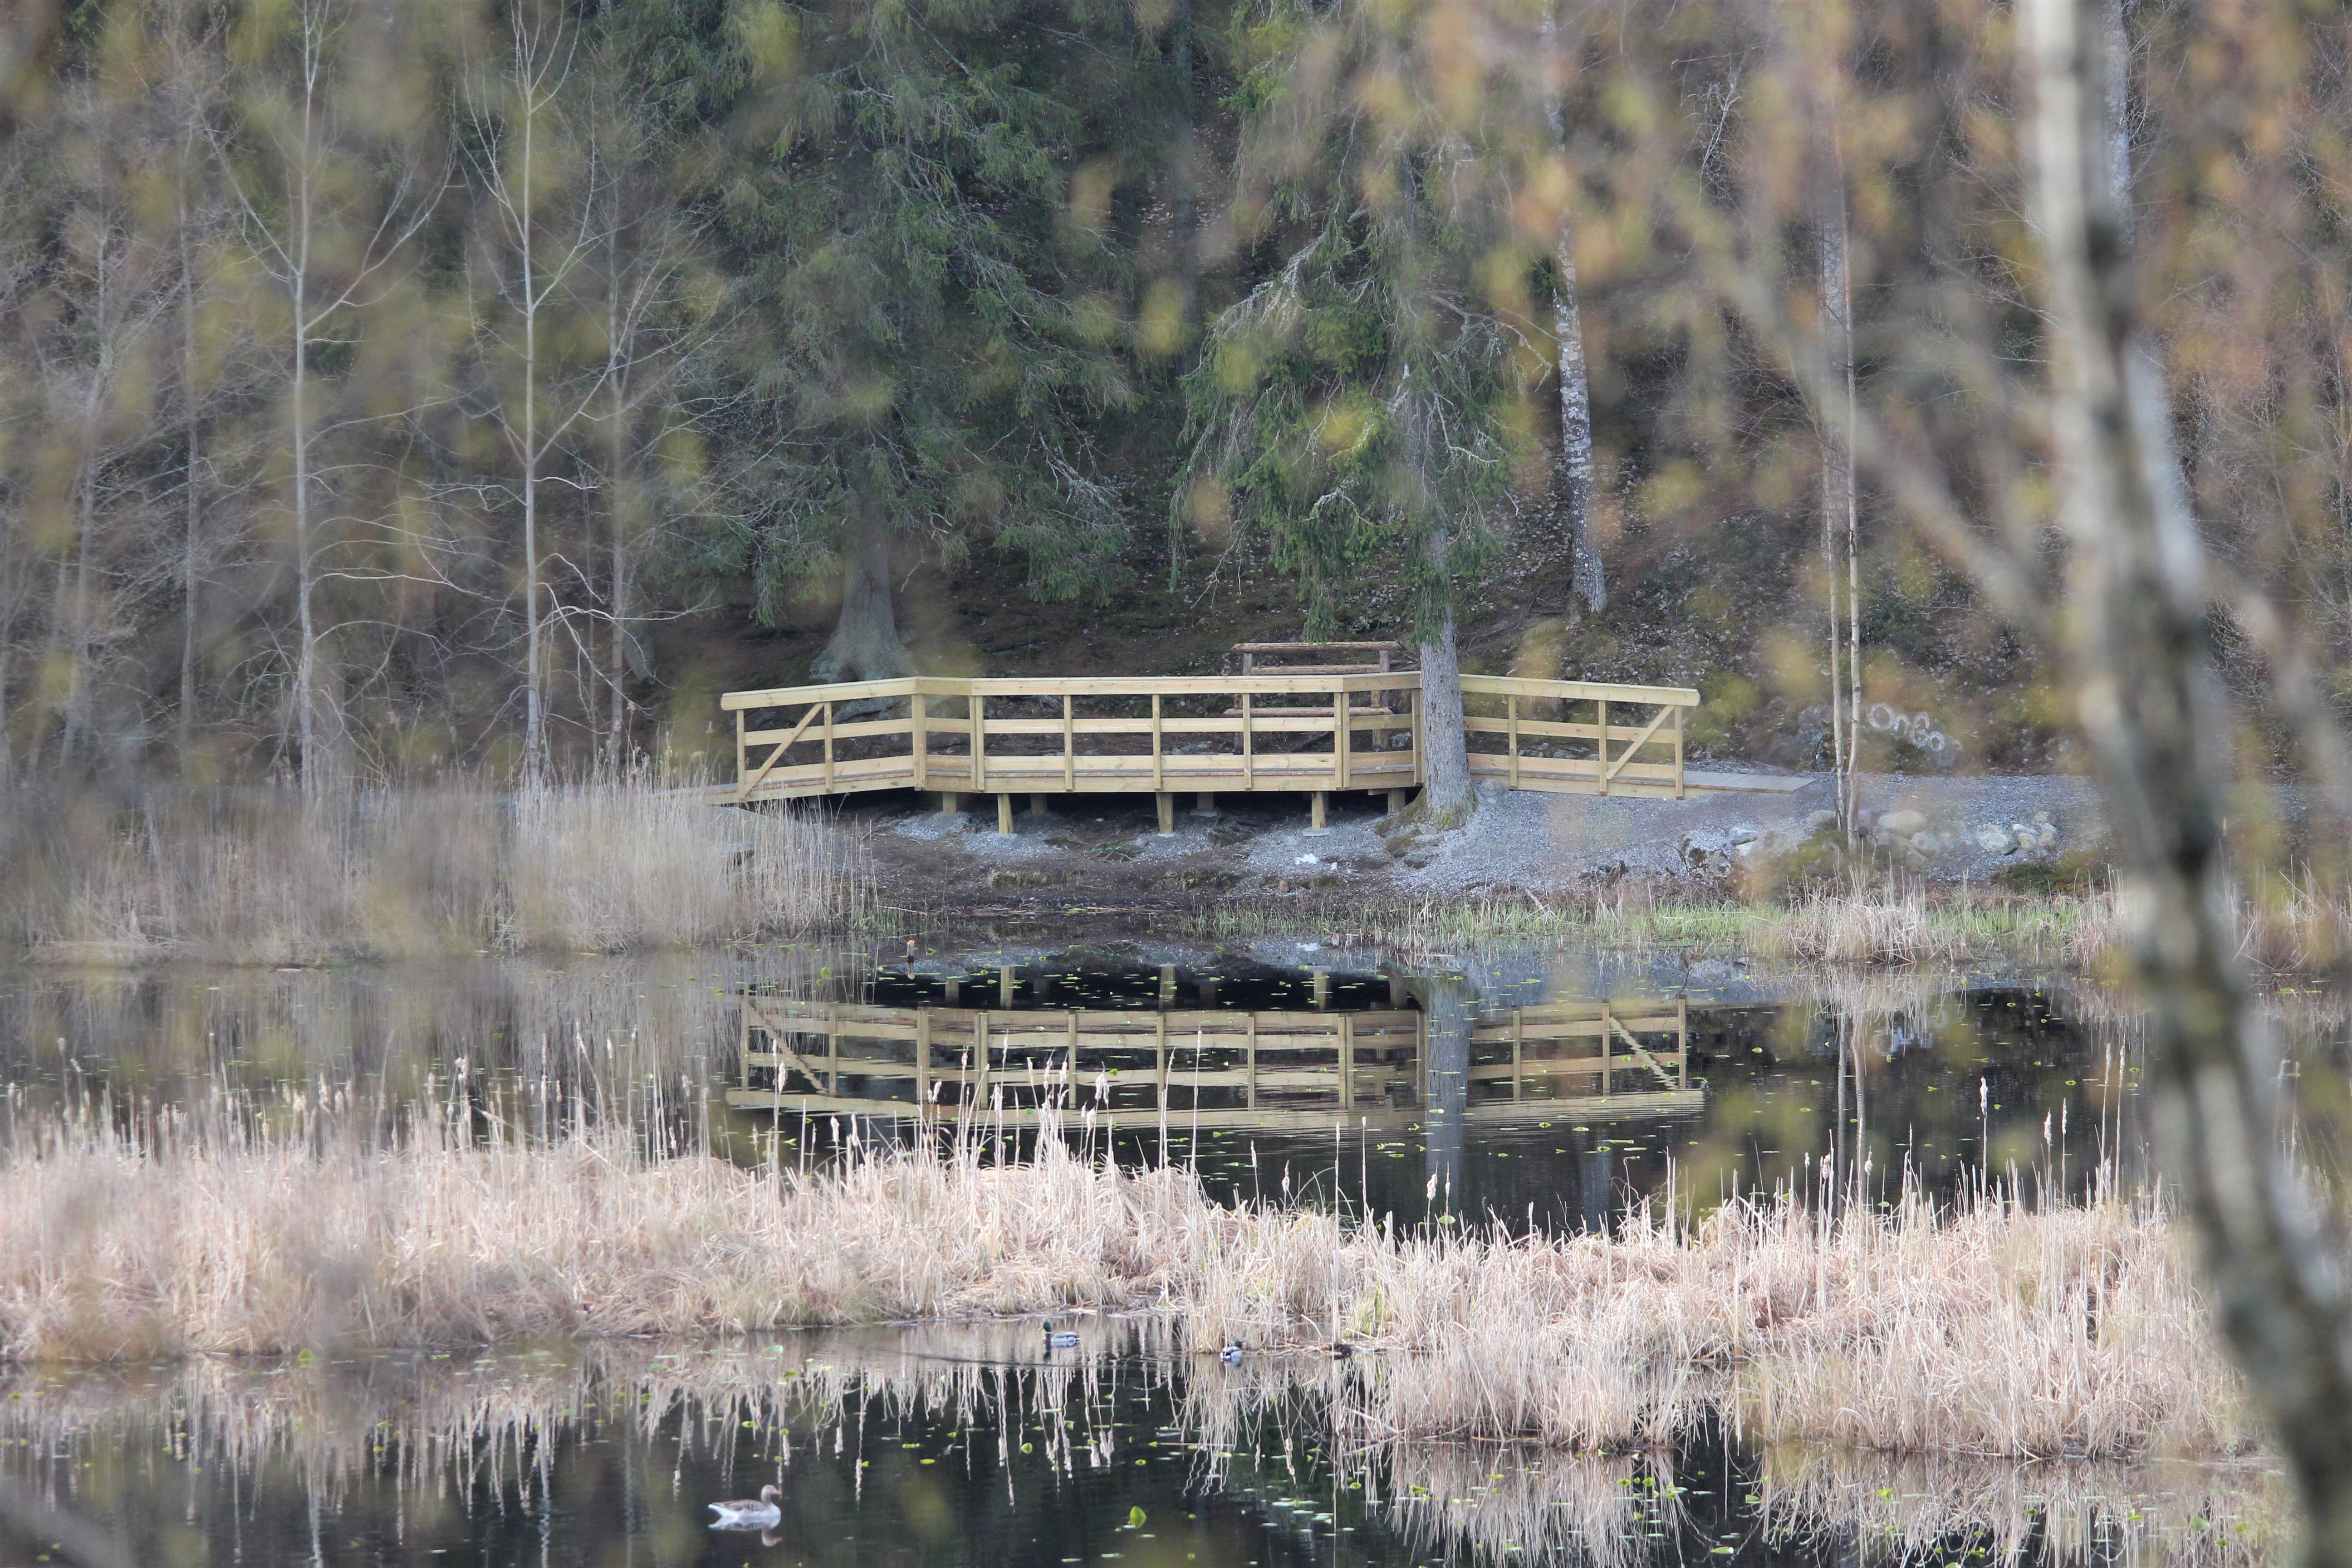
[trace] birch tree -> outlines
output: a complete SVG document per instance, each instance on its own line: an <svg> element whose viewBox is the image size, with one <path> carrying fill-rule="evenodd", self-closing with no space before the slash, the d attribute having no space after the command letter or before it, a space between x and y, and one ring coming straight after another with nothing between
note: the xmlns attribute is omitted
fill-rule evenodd
<svg viewBox="0 0 2352 1568"><path fill-rule="evenodd" d="M582 286L608 238L597 232L600 179L593 142L581 135L570 87L583 41L560 14L523 5L510 11L505 57L468 82L469 157L481 214L480 253L491 299L478 331L482 376L467 406L498 426L507 458L506 495L519 511L524 630L522 767L527 784L543 784L549 765L550 633L560 613L548 579L550 465L594 403L625 350L611 342L601 358L578 353Z"/></svg>
<svg viewBox="0 0 2352 1568"><path fill-rule="evenodd" d="M293 0L285 8L252 8L242 14L231 39L233 117L217 146L237 208L247 260L275 293L285 514L293 622L288 702L296 764L306 786L322 786L340 767L346 738L343 710L326 693L321 666L332 630L320 603L321 557L333 493L322 471L320 438L340 427L327 358L350 348L366 313L440 202L444 180L430 153L405 139L387 113L397 74L383 55L404 41L380 32L364 50L355 47L355 29L384 21L343 0ZM376 68L373 80L355 79L363 65Z"/></svg>
<svg viewBox="0 0 2352 1568"><path fill-rule="evenodd" d="M1586 613L1599 614L1608 603L1604 565L1594 518L1594 466L1590 384L1574 254L1573 201L1563 201L1553 251L1551 331L1558 421L1553 466L1553 500L1560 536L1571 554L1571 600ZM1540 89L1562 177L1571 182L1563 89L1568 70L1561 13L1567 0L1551 0L1542 16L1542 51L1549 78Z"/></svg>

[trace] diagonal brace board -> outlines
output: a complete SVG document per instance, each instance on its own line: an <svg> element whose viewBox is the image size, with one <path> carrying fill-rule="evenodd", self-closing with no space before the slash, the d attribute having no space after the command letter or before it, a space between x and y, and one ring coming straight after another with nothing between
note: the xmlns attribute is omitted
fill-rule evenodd
<svg viewBox="0 0 2352 1568"><path fill-rule="evenodd" d="M778 1024L747 997L745 1001L745 1008L768 1034L775 1055L782 1059L787 1068L800 1072L813 1082L825 1085L825 1093L836 1092L836 1088L823 1071L814 1067L788 1044L789 1028Z"/></svg>
<svg viewBox="0 0 2352 1568"><path fill-rule="evenodd" d="M812 703L808 710L784 741L776 746L767 760L749 783L743 785L740 794L746 797L754 793L789 750L799 739L820 710L831 706L825 702Z"/></svg>
<svg viewBox="0 0 2352 1568"><path fill-rule="evenodd" d="M1644 729L1614 760L1604 766L1600 778L1604 784L1615 777L1618 773L1645 745L1651 741L1664 721L1677 710L1671 706L1661 706Z"/></svg>
<svg viewBox="0 0 2352 1568"><path fill-rule="evenodd" d="M1607 1020L1610 1026L1642 1063L1657 1075L1665 1087L1671 1089L1676 1087L1676 1079L1663 1067L1614 1016Z"/></svg>

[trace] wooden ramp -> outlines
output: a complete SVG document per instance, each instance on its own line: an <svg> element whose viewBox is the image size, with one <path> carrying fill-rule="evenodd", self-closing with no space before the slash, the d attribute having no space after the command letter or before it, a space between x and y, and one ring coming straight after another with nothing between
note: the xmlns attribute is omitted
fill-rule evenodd
<svg viewBox="0 0 2352 1568"><path fill-rule="evenodd" d="M1050 1110L1094 1113L1097 1123L1131 1129L1175 1122L1204 1128L1327 1129L1337 1119L1389 1127L1420 1120L1429 1097L1431 1067L1423 1013L1410 1009L1349 1012L906 1006L754 996L743 998L739 1048L743 1087L728 1091L728 1103L742 1110L1034 1123ZM1475 1024L1462 1070L1469 1121L1654 1118L1698 1110L1705 1092L1688 1086L1686 1009L1677 1002L1564 1003L1517 1010Z"/></svg>
<svg viewBox="0 0 2352 1568"><path fill-rule="evenodd" d="M1035 811L1050 795L1147 791L1158 796L1161 832L1171 832L1175 796L1191 791L1208 807L1218 793L1310 793L1318 824L1331 792L1386 792L1393 807L1423 783L1424 712L1420 672L1346 668L1266 670L1217 677L993 679L933 677L729 692L721 702L736 721L736 803L901 789L938 792L950 812L963 795L997 795L1001 828L1010 830L1014 797L1027 794ZM1684 767L1684 716L1699 700L1689 689L1465 675L1460 681L1472 776L1528 791L1680 798L1696 791L1762 788L1774 775L1693 773Z"/></svg>

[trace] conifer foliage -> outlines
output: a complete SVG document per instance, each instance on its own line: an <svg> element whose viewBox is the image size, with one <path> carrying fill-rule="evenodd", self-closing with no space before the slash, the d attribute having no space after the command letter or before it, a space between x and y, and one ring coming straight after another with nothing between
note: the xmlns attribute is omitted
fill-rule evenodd
<svg viewBox="0 0 2352 1568"><path fill-rule="evenodd" d="M1100 230L1064 219L1070 168L1087 139L1087 69L1069 57L1108 44L1089 16L1011 0L915 0L908 5L794 5L741 0L700 17L701 37L664 38L679 103L720 130L707 191L746 323L728 366L736 386L718 426L733 458L726 544L771 615L800 579L839 564L845 597L840 626L814 672L824 679L881 679L912 670L892 612L888 574L893 548L956 554L978 541L1019 552L1036 593L1063 597L1102 590L1125 541L1119 495L1093 459L1093 424L1134 397L1110 298L1118 267Z"/></svg>

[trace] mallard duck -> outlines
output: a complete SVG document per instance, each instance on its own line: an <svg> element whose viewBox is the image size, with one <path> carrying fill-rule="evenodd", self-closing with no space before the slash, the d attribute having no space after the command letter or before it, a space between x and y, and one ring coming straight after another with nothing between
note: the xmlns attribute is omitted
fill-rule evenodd
<svg viewBox="0 0 2352 1568"><path fill-rule="evenodd" d="M740 1500L714 1502L708 1505L718 1517L712 1525L713 1529L768 1530L781 1523L780 1488L772 1484L763 1486L757 1500Z"/></svg>
<svg viewBox="0 0 2352 1568"><path fill-rule="evenodd" d="M1228 1364L1237 1364L1242 1362L1244 1353L1243 1348L1237 1342L1227 1345L1220 1351L1220 1360Z"/></svg>
<svg viewBox="0 0 2352 1568"><path fill-rule="evenodd" d="M1048 1348L1074 1348L1080 1343L1080 1336L1074 1331L1057 1330L1049 1321L1045 1330Z"/></svg>

